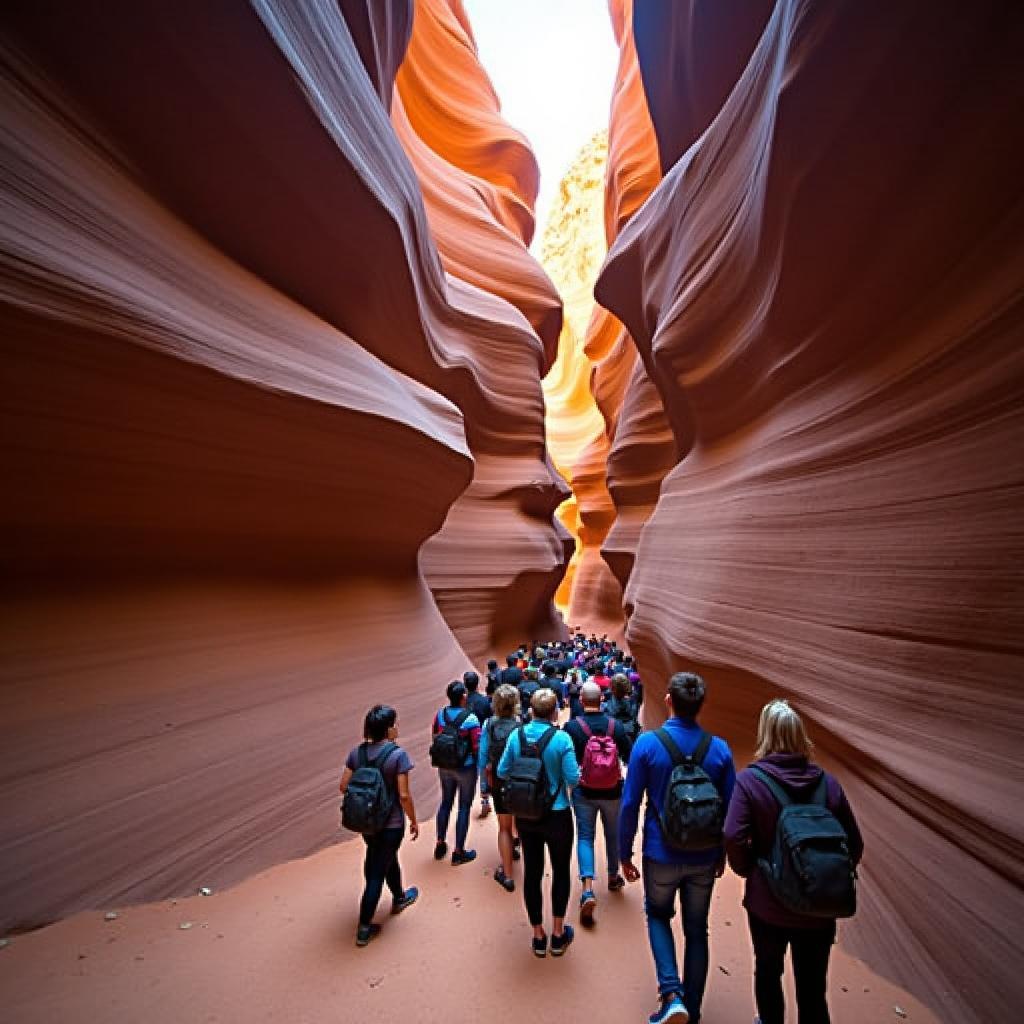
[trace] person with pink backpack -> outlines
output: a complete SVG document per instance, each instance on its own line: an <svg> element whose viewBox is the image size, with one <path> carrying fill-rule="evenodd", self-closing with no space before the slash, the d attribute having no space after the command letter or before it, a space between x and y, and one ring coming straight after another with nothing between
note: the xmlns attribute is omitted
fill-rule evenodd
<svg viewBox="0 0 1024 1024"><path fill-rule="evenodd" d="M632 744L622 724L601 711L601 687L593 682L587 682L581 687L580 696L583 706L583 714L569 721L563 728L574 744L577 760L581 767L581 781L572 794L577 826L577 857L583 890L580 903L580 921L585 926L593 925L597 902L593 887L595 872L595 842L597 819L601 819L608 863L608 888L612 893L625 887L625 881L619 873L617 834L622 788L621 762L628 762Z"/></svg>

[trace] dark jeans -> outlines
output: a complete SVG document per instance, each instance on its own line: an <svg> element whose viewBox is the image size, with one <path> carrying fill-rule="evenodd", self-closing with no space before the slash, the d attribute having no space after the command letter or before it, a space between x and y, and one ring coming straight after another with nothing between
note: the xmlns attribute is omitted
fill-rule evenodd
<svg viewBox="0 0 1024 1024"><path fill-rule="evenodd" d="M799 1024L831 1024L826 998L826 986L829 957L835 939L836 927L834 921L822 928L807 929L777 927L749 913L748 918L755 956L755 999L762 1024L784 1024L784 1001L782 979L787 946L791 946Z"/></svg>
<svg viewBox="0 0 1024 1024"><path fill-rule="evenodd" d="M438 768L441 790L441 800L436 817L436 834L438 843L446 839L451 811L458 793L458 807L454 850L463 852L469 828L471 811L477 783L477 771L474 766L457 770Z"/></svg>
<svg viewBox="0 0 1024 1024"><path fill-rule="evenodd" d="M658 862L645 857L643 861L644 890L649 939L654 960L660 994L679 993L693 1020L699 1019L706 984L709 962L708 919L715 876L715 865L677 865ZM683 981L679 978L675 941L672 928L677 893L681 904L684 942Z"/></svg>
<svg viewBox="0 0 1024 1024"><path fill-rule="evenodd" d="M524 872L523 888L524 900L531 925L538 926L543 923L543 904L542 885L545 863L545 845L550 856L552 880L551 896L553 917L565 917L571 888L570 869L574 839L574 829L571 809L550 812L541 822L516 818L517 831L521 838Z"/></svg>
<svg viewBox="0 0 1024 1024"><path fill-rule="evenodd" d="M401 870L398 858L398 851L404 837L404 824L400 827L384 829L373 835L364 835L366 850L364 862L364 873L365 885L360 904L359 925L370 925L376 911L385 881L394 898L399 899L404 895Z"/></svg>

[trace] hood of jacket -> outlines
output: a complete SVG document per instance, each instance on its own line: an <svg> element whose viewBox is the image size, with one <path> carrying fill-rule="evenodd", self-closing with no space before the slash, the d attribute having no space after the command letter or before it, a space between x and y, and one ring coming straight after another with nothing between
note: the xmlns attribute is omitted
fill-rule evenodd
<svg viewBox="0 0 1024 1024"><path fill-rule="evenodd" d="M778 781L798 800L809 798L822 777L823 771L819 766L809 762L807 756L796 754L770 754L751 765L764 771Z"/></svg>

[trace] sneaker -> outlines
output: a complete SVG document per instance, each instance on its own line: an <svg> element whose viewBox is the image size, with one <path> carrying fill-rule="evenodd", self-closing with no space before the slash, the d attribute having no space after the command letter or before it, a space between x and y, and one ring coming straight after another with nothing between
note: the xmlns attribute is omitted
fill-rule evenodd
<svg viewBox="0 0 1024 1024"><path fill-rule="evenodd" d="M626 884L624 877L620 874L617 874L609 878L608 885L609 892L616 892L625 888Z"/></svg>
<svg viewBox="0 0 1024 1024"><path fill-rule="evenodd" d="M535 957L540 958L544 958L547 953L548 938L545 936L541 938L532 938L532 950Z"/></svg>
<svg viewBox="0 0 1024 1024"><path fill-rule="evenodd" d="M663 997L660 1009L653 1014L649 1016L649 1024L666 1024L670 1022L674 1024L686 1024L689 1020L689 1015L680 997L676 992L667 997Z"/></svg>
<svg viewBox="0 0 1024 1024"><path fill-rule="evenodd" d="M433 856L435 860L441 861L446 856L448 847L446 841L440 840L436 843Z"/></svg>
<svg viewBox="0 0 1024 1024"><path fill-rule="evenodd" d="M410 887L404 891L403 896L399 899L393 899L391 913L396 915L416 902L420 891L415 887Z"/></svg>
<svg viewBox="0 0 1024 1024"><path fill-rule="evenodd" d="M504 870L500 867L495 870L493 876L494 880L503 887L506 891L511 893L515 891L515 883L513 879L505 875Z"/></svg>
<svg viewBox="0 0 1024 1024"><path fill-rule="evenodd" d="M520 847L518 843L513 846L512 855L512 859L517 862L521 860L521 852Z"/></svg>
<svg viewBox="0 0 1024 1024"><path fill-rule="evenodd" d="M464 851L456 851L452 853L451 862L453 866L457 866L471 862L476 858L477 854L475 850L468 850Z"/></svg>
<svg viewBox="0 0 1024 1024"><path fill-rule="evenodd" d="M491 805L489 801L483 801L481 805L479 817L482 819L487 817L491 812Z"/></svg>
<svg viewBox="0 0 1024 1024"><path fill-rule="evenodd" d="M586 927L591 927L594 923L594 916L597 902L593 890L587 890L582 893L580 901L580 923Z"/></svg>
<svg viewBox="0 0 1024 1024"><path fill-rule="evenodd" d="M381 926L372 922L370 925L360 925L357 930L356 937L356 945L360 947L364 947L381 932Z"/></svg>
<svg viewBox="0 0 1024 1024"><path fill-rule="evenodd" d="M551 955L556 958L564 955L574 938L574 929L569 925L565 925L563 933L561 936L552 935L550 940L551 950Z"/></svg>

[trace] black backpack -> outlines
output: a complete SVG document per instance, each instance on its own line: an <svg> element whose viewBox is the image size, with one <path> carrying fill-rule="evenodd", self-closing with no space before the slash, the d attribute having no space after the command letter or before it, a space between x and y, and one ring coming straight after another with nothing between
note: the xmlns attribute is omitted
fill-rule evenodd
<svg viewBox="0 0 1024 1024"><path fill-rule="evenodd" d="M676 850L701 851L721 846L724 820L724 809L721 795L702 766L712 740L711 735L703 731L694 753L689 756L683 755L665 729L661 728L654 732L672 758L673 764L660 821L662 832L667 843Z"/></svg>
<svg viewBox="0 0 1024 1024"><path fill-rule="evenodd" d="M363 834L374 834L384 828L394 806L395 794L385 780L382 770L387 760L398 747L393 743L387 743L373 761L368 760L366 743L359 745L357 754L358 766L350 778L341 806L342 823L345 828Z"/></svg>
<svg viewBox="0 0 1024 1024"><path fill-rule="evenodd" d="M634 743L642 730L635 714L633 706L627 701L622 701L614 696L607 701L606 713L621 724L630 742Z"/></svg>
<svg viewBox="0 0 1024 1024"><path fill-rule="evenodd" d="M537 743L531 743L527 740L524 727L519 726L519 754L512 762L504 780L504 795L508 813L527 820L540 820L551 810L555 798L550 789L550 784L543 760L544 751L558 729L552 724Z"/></svg>
<svg viewBox="0 0 1024 1024"><path fill-rule="evenodd" d="M758 866L776 899L790 911L809 916L833 919L853 916L856 910L856 873L849 847L849 837L841 824L827 807L827 780L824 772L809 802L796 802L781 784L760 768L752 767L751 771L767 786L781 806L770 860L759 859Z"/></svg>
<svg viewBox="0 0 1024 1024"><path fill-rule="evenodd" d="M429 753L432 765L438 768L458 770L463 768L472 751L471 738L461 732L461 727L471 713L469 709L462 709L453 721L447 716L450 709L446 708L439 712L443 727L434 738L429 749Z"/></svg>
<svg viewBox="0 0 1024 1024"><path fill-rule="evenodd" d="M518 727L517 721L512 718L502 718L492 717L488 723L488 762L496 774L497 767L505 750L508 738Z"/></svg>

